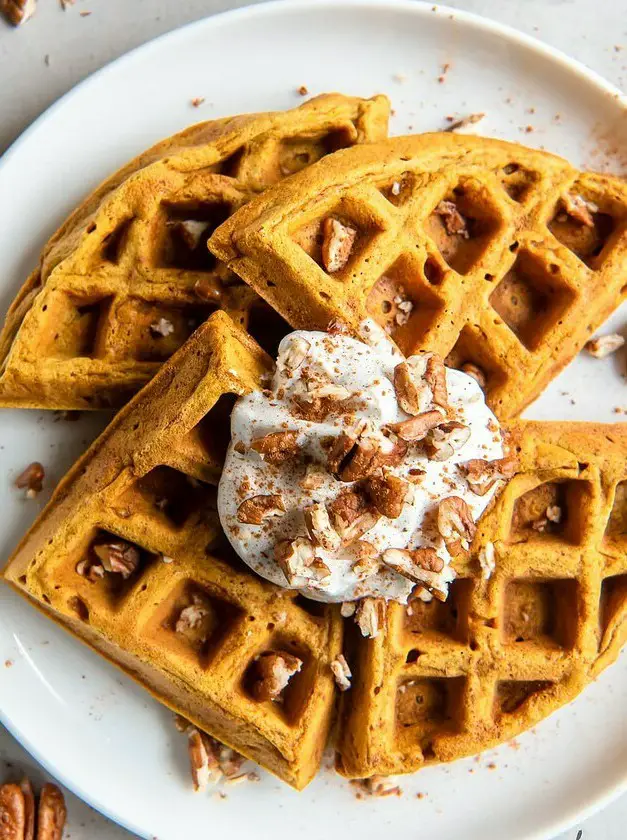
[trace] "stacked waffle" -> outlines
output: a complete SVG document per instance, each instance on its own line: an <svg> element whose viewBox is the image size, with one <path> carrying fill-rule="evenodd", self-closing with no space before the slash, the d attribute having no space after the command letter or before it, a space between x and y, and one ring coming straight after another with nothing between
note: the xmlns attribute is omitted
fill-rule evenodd
<svg viewBox="0 0 627 840"><path fill-rule="evenodd" d="M447 134L383 140L387 114L385 99L357 100L334 95L319 98L289 114L243 117L197 126L153 148L101 186L54 236L9 313L0 345L3 356L0 395L3 405L72 408L119 406L149 379L59 485L50 503L16 550L3 576L42 610L140 681L155 696L199 727L300 789L315 775L335 714L339 715L338 770L351 778L413 771L426 764L454 759L511 738L568 701L616 657L627 631L627 432L622 425L531 423L515 419L620 301L627 259L627 187L618 179L579 173L559 158L510 144ZM364 639L336 606L323 606L258 578L243 565L223 539L214 496L229 438L230 409L238 396L259 388L272 363L255 338L271 350L289 326L312 329L340 321L355 331L366 316L375 317L404 352L434 350L483 381L489 404L508 426L518 457L517 473L481 520L467 556L455 564L456 578L447 601L388 603L378 636ZM261 686L263 667L278 660L293 672L271 692ZM334 675L342 651L354 676L339 705Z"/></svg>

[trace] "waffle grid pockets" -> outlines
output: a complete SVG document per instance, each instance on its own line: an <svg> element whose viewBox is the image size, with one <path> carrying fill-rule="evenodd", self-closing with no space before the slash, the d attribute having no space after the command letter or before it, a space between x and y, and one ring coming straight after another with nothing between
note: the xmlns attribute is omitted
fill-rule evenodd
<svg viewBox="0 0 627 840"><path fill-rule="evenodd" d="M337 769L351 778L412 772L425 765L457 759L503 742L524 731L573 698L616 657L627 636L627 504L627 426L574 423L521 423L514 431L522 466L491 510L482 517L467 566L460 566L447 603L414 601L408 609L397 604L388 606L385 632L373 640L353 640L352 653L356 678L343 710ZM489 581L482 578L478 556L489 541L496 547L496 569ZM561 521L536 530L548 506L560 507Z"/></svg>
<svg viewBox="0 0 627 840"><path fill-rule="evenodd" d="M118 407L152 377L162 363L219 307L226 311L271 350L289 328L254 292L211 256L205 246L209 236L232 212L270 185L341 147L385 138L389 107L386 97L363 100L328 93L285 113L255 114L201 123L154 146L102 184L66 221L44 248L40 263L13 302L0 337L0 406L76 409Z"/></svg>
<svg viewBox="0 0 627 840"><path fill-rule="evenodd" d="M453 367L472 362L487 375L487 401L502 421L516 417L573 357L624 296L627 261L627 184L619 178L580 172L558 157L501 141L444 133L391 139L378 144L341 151L266 192L233 215L209 240L209 249L257 291L295 328L325 328L336 318L355 326L370 315L387 329L406 355L425 349L440 353ZM347 265L332 274L325 270L321 249L324 219L335 218L357 232ZM568 193L590 202L592 225L586 225L565 213L561 200ZM456 233L438 209L444 200L466 221L465 233ZM409 318L401 304L411 303Z"/></svg>
<svg viewBox="0 0 627 840"><path fill-rule="evenodd" d="M256 387L270 360L224 313L215 313L143 392L126 407L60 484L44 513L16 551L5 572L5 578L68 629L134 676L162 702L299 789L315 775L328 734L335 691L329 664L341 648L341 624L336 609L319 607L251 575L233 554L221 532L215 507L215 482L219 474L228 425L223 402ZM284 651L298 655L304 665L285 690L282 703L256 701L250 691L255 658L265 651ZM94 547L121 539L138 548L141 562L127 580L114 573L92 580L76 571L81 562L94 560ZM199 628L176 628L184 608L199 604L205 612Z"/></svg>

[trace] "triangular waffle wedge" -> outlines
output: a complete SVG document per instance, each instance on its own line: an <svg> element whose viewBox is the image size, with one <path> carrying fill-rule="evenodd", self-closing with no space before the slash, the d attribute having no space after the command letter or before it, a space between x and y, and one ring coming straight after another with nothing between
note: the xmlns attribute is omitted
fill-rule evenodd
<svg viewBox="0 0 627 840"><path fill-rule="evenodd" d="M221 311L208 320L154 379L117 417L61 482L48 506L19 546L4 573L4 578L62 625L133 676L165 704L299 789L315 775L327 737L334 701L334 681L329 665L341 647L341 621L336 609L317 605L256 578L229 550L220 529L215 508L215 483L229 436L229 410L236 396L256 387L270 362L258 346ZM268 650L297 656L303 663L277 702L255 700L256 657ZM121 545L122 563L130 557L132 569L139 551L139 562L127 578L118 572L93 573L92 567L113 545Z"/></svg>
<svg viewBox="0 0 627 840"><path fill-rule="evenodd" d="M348 655L355 676L340 720L339 771L350 777L403 773L484 750L519 734L576 696L589 681L614 660L627 635L627 424L525 423L513 431L520 455L520 470L481 522L467 564L457 564L458 577L446 603L411 601L409 608L388 606L384 632L371 641L356 637ZM495 547L495 571L487 580L482 573L480 557L489 542Z"/></svg>
<svg viewBox="0 0 627 840"><path fill-rule="evenodd" d="M370 315L385 327L406 355L425 348L440 353L453 366L475 365L486 379L488 402L501 420L515 417L578 352L590 335L621 300L627 286L627 183L619 178L579 172L559 157L496 140L444 133L392 139L376 145L339 152L260 196L221 225L209 242L209 247L296 328L326 327L333 318L355 325Z"/></svg>
<svg viewBox="0 0 627 840"><path fill-rule="evenodd" d="M266 187L339 148L359 143L380 140L386 136L389 105L385 96L366 100L331 94L318 97L287 113L254 114L198 124L156 145L102 184L69 218L46 245L38 269L32 274L11 306L0 339L0 406L76 409L118 407L140 388L213 310L223 308L263 343L272 346L286 332L286 325L268 306L211 256L205 247L208 236L228 215Z"/></svg>

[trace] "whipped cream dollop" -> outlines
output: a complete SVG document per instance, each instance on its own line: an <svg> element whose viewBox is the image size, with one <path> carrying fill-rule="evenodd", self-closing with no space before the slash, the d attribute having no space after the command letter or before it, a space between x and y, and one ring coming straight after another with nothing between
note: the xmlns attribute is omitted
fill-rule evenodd
<svg viewBox="0 0 627 840"><path fill-rule="evenodd" d="M467 548L479 519L508 470L499 426L475 378L445 366L438 356L422 354L405 359L374 322L363 324L363 342L344 333L296 331L283 338L270 388L240 397L232 411L230 443L218 491L218 508L222 526L235 551L256 573L280 586L301 590L306 597L329 602L350 601L373 595L406 602L412 591L427 600L434 596L444 600L454 574L451 557Z"/></svg>

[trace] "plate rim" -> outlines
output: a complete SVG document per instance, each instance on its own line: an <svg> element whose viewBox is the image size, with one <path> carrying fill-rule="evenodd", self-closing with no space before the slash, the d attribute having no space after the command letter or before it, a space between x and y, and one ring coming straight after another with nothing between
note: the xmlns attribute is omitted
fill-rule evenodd
<svg viewBox="0 0 627 840"><path fill-rule="evenodd" d="M34 119L10 144L0 156L0 177L22 145L51 117L82 91L114 70L132 62L138 54L158 50L163 41L184 41L188 30L200 27L218 27L236 23L238 19L256 17L272 17L285 11L318 11L325 8L364 9L412 14L419 17L425 15L445 15L473 30L500 36L506 41L552 61L571 74L597 87L598 93L615 99L619 107L627 108L627 95L597 72L561 50L513 27L477 13L425 0L267 0L257 3L206 15L158 35L139 45L94 71L78 82ZM0 721L10 734L39 764L64 787L115 825L146 840L150 837L129 818L124 817L116 810L110 810L100 800L97 793L86 790L82 784L58 770L53 759L43 755L29 736L8 717L0 705ZM528 836L528 840L547 840L598 813L627 791L627 763L623 778L581 808L575 808Z"/></svg>

